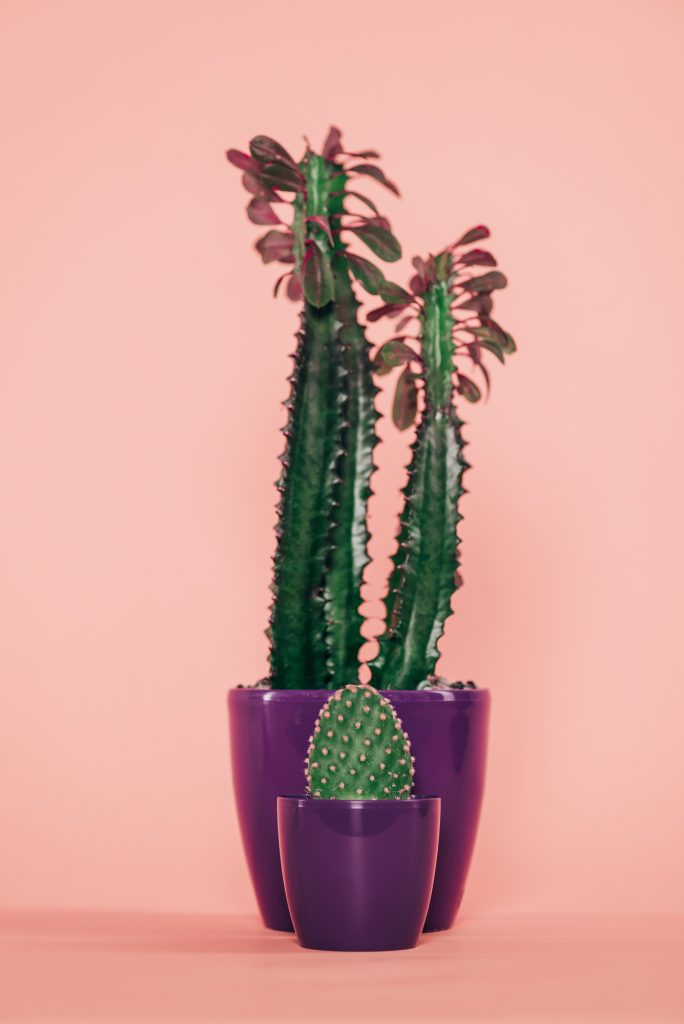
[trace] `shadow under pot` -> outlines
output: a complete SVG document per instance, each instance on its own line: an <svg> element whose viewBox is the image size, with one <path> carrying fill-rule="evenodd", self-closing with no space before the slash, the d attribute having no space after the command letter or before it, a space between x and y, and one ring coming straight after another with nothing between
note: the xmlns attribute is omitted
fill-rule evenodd
<svg viewBox="0 0 684 1024"><path fill-rule="evenodd" d="M439 837L440 799L436 797L416 797L404 800L329 800L298 796L280 796L277 801L278 830L282 870L287 901L298 940L305 948L346 951L375 951L413 948L417 944L427 915L434 878Z"/></svg>

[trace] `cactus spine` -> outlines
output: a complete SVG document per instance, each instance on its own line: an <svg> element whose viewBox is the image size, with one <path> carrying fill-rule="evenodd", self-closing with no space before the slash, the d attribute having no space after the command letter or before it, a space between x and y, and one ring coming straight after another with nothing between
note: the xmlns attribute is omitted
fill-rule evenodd
<svg viewBox="0 0 684 1024"><path fill-rule="evenodd" d="M308 793L315 798L330 799L409 799L414 771L409 740L390 702L369 685L351 684L338 690L322 708L309 743L308 755L305 761Z"/></svg>

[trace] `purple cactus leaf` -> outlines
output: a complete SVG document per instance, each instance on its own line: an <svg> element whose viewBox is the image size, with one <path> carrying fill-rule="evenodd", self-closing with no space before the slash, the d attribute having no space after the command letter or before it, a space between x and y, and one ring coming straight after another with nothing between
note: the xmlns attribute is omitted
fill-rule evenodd
<svg viewBox="0 0 684 1024"><path fill-rule="evenodd" d="M380 216L379 210L375 204L369 199L363 195L355 191L347 190L345 194L348 196L352 196L364 203L367 207L371 209L376 216Z"/></svg>
<svg viewBox="0 0 684 1024"><path fill-rule="evenodd" d="M409 304L412 300L412 296L404 289L400 286L392 282L386 281L380 290L380 297L387 303L400 303Z"/></svg>
<svg viewBox="0 0 684 1024"><path fill-rule="evenodd" d="M292 272L290 271L281 275L277 280L274 286L273 293L273 298L277 297L280 288L283 281L291 276Z"/></svg>
<svg viewBox="0 0 684 1024"><path fill-rule="evenodd" d="M505 362L502 346L495 341L488 337L482 337L472 344L477 349L484 349L494 354L501 363Z"/></svg>
<svg viewBox="0 0 684 1024"><path fill-rule="evenodd" d="M387 364L381 354L381 349L376 354L372 361L372 370L379 376L384 376L392 372L392 367Z"/></svg>
<svg viewBox="0 0 684 1024"><path fill-rule="evenodd" d="M290 192L302 192L305 188L304 177L297 168L292 168L282 163L273 162L264 166L259 178L266 187Z"/></svg>
<svg viewBox="0 0 684 1024"><path fill-rule="evenodd" d="M439 282L443 282L446 281L449 275L450 263L450 254L448 251L444 251L435 256L433 262L435 279Z"/></svg>
<svg viewBox="0 0 684 1024"><path fill-rule="evenodd" d="M291 232L284 232L273 229L269 231L257 241L255 246L265 264L272 262L282 262L289 263L294 261L293 237Z"/></svg>
<svg viewBox="0 0 684 1024"><path fill-rule="evenodd" d="M502 350L506 355L510 355L516 352L517 348L516 344L512 336L507 332L505 331L503 332L505 340L502 346Z"/></svg>
<svg viewBox="0 0 684 1024"><path fill-rule="evenodd" d="M249 220L258 225L274 225L283 223L266 200L260 197L254 196L247 206L247 213Z"/></svg>
<svg viewBox="0 0 684 1024"><path fill-rule="evenodd" d="M405 309L408 304L404 303L396 304L389 303L370 311L367 315L368 322L375 322L384 317L392 318L398 316Z"/></svg>
<svg viewBox="0 0 684 1024"><path fill-rule="evenodd" d="M343 152L341 141L341 132L337 127L331 126L326 137L322 150L322 156L329 161L333 160Z"/></svg>
<svg viewBox="0 0 684 1024"><path fill-rule="evenodd" d="M324 254L316 243L311 241L308 245L303 265L303 286L304 296L311 305L319 308L332 301L334 289L332 270L327 254Z"/></svg>
<svg viewBox="0 0 684 1024"><path fill-rule="evenodd" d="M387 178L382 170L375 165L369 164L356 165L349 169L349 172L369 176L378 182L398 196L400 195L399 191L396 185Z"/></svg>
<svg viewBox="0 0 684 1024"><path fill-rule="evenodd" d="M391 233L391 225L389 219L382 215L377 215L369 217L360 214L360 218L366 226L379 227Z"/></svg>
<svg viewBox="0 0 684 1024"><path fill-rule="evenodd" d="M416 359L416 352L399 337L395 337L382 345L378 354L382 356L383 361L391 368L406 364Z"/></svg>
<svg viewBox="0 0 684 1024"><path fill-rule="evenodd" d="M466 301L459 303L455 308L469 310L485 316L489 314L493 307L493 301L490 294L484 293L473 296Z"/></svg>
<svg viewBox="0 0 684 1024"><path fill-rule="evenodd" d="M477 343L470 343L466 346L474 367L479 370L485 383L485 395L488 399L491 389L491 381L489 373L486 366L482 361L482 354Z"/></svg>
<svg viewBox="0 0 684 1024"><path fill-rule="evenodd" d="M257 160L265 163L277 161L288 165L293 169L298 170L296 163L287 151L278 142L264 135L259 135L252 139L250 143L250 151L253 157Z"/></svg>
<svg viewBox="0 0 684 1024"><path fill-rule="evenodd" d="M393 234L385 228L374 224L348 228L367 245L376 256L387 262L393 262L401 258L401 246Z"/></svg>
<svg viewBox="0 0 684 1024"><path fill-rule="evenodd" d="M360 159L379 159L381 155L380 153L371 149L360 151L359 152L349 153L347 155L353 158Z"/></svg>
<svg viewBox="0 0 684 1024"><path fill-rule="evenodd" d="M258 177L248 172L244 172L242 179L242 183L246 190L253 195L258 196L265 199L269 202L280 202L284 200L270 189L264 186Z"/></svg>
<svg viewBox="0 0 684 1024"><path fill-rule="evenodd" d="M261 166L259 162L247 154L235 149L230 149L226 152L226 156L229 162L241 170L257 174L260 172Z"/></svg>
<svg viewBox="0 0 684 1024"><path fill-rule="evenodd" d="M417 390L414 377L406 366L398 379L392 410L392 419L399 430L405 430L413 424L417 411Z"/></svg>
<svg viewBox="0 0 684 1024"><path fill-rule="evenodd" d="M409 286L414 295L422 295L426 290L426 286L425 282L420 274L416 274L410 279Z"/></svg>
<svg viewBox="0 0 684 1024"><path fill-rule="evenodd" d="M460 281L459 283L466 291L474 293L488 293L496 289L501 289L507 286L507 280L504 274L499 271L491 271L485 274L475 277L469 280Z"/></svg>
<svg viewBox="0 0 684 1024"><path fill-rule="evenodd" d="M470 378L457 372L457 379L458 383L457 390L466 400L472 403L479 401L482 396L479 388Z"/></svg>
<svg viewBox="0 0 684 1024"><path fill-rule="evenodd" d="M456 247L470 244L472 243L490 237L490 230L485 225L478 225L465 233L453 246Z"/></svg>
<svg viewBox="0 0 684 1024"><path fill-rule="evenodd" d="M474 265L483 266L489 266L493 267L497 266L497 262L494 256L490 253L484 250L478 249L472 249L461 255L458 260L458 263L463 266L470 266Z"/></svg>
<svg viewBox="0 0 684 1024"><path fill-rule="evenodd" d="M331 245L334 245L334 241L332 232L329 221L326 217L319 215L311 216L306 218L307 221L315 224L324 231L328 238Z"/></svg>
<svg viewBox="0 0 684 1024"><path fill-rule="evenodd" d="M301 301L303 297L303 290L300 282L296 274L292 273L288 280L286 290L287 298L294 302Z"/></svg>
<svg viewBox="0 0 684 1024"><path fill-rule="evenodd" d="M356 280L364 287L366 291L373 295L379 294L383 286L387 283L381 271L374 264L367 260L354 254L347 252L346 256L350 271Z"/></svg>
<svg viewBox="0 0 684 1024"><path fill-rule="evenodd" d="M396 326L397 333L401 332L414 318L414 314L410 314L403 317Z"/></svg>

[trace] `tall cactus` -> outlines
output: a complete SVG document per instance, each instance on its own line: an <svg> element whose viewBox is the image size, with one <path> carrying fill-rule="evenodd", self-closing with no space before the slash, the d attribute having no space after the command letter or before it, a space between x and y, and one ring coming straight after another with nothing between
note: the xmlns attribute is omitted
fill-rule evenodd
<svg viewBox="0 0 684 1024"><path fill-rule="evenodd" d="M379 154L372 151L350 154L344 151L339 130L331 128L320 155L308 148L298 164L278 142L261 135L251 141L249 154L229 149L228 160L243 171L243 183L251 196L247 212L252 222L270 227L255 246L266 263L278 261L292 266L276 283L276 293L285 281L288 297L303 304L291 382L281 480L270 628L271 685L276 688L333 688L356 678L361 640L360 590L367 553L366 505L370 492L376 416L368 343L358 319L352 276L371 293L390 300L402 296L402 290L389 282L374 264L347 251L347 232L364 242L378 258L392 262L401 256L400 246L372 202L350 187L365 175L396 191L377 165L367 162ZM273 207L287 202L292 208L291 223L284 223ZM351 214L346 201L359 200L372 214Z"/></svg>
<svg viewBox="0 0 684 1024"><path fill-rule="evenodd" d="M377 657L371 664L373 683L384 689L413 689L433 675L440 655L438 644L451 611L451 598L460 583L457 528L460 520L459 501L463 492L462 477L468 466L463 453L462 425L454 404L455 392L472 403L481 397L480 388L455 365L464 355L481 372L488 388L490 378L481 358L486 350L502 361L516 349L512 337L492 319L492 292L507 285L505 276L496 270L473 275L471 267L497 265L490 252L462 248L489 235L488 229L479 226L466 233L457 243L425 261L415 258L410 301L383 305L368 316L371 320L402 315L395 337L380 348L374 365L381 374L403 365L397 385L393 413L396 424L403 430L414 422L418 406L417 381L422 392L422 408L412 449L396 551L386 601L386 626ZM419 335L416 339L402 332L415 316L419 322ZM411 340L420 342L418 351L411 346Z"/></svg>

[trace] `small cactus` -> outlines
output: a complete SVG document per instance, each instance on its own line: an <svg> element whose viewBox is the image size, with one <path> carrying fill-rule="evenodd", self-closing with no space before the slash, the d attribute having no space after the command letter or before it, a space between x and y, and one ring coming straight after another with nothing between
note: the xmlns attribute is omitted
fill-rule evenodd
<svg viewBox="0 0 684 1024"><path fill-rule="evenodd" d="M315 798L330 799L408 799L411 794L414 770L409 740L390 701L380 695L377 690L367 684L351 684L336 691L322 708L309 743L308 755L305 761L308 793Z"/></svg>

